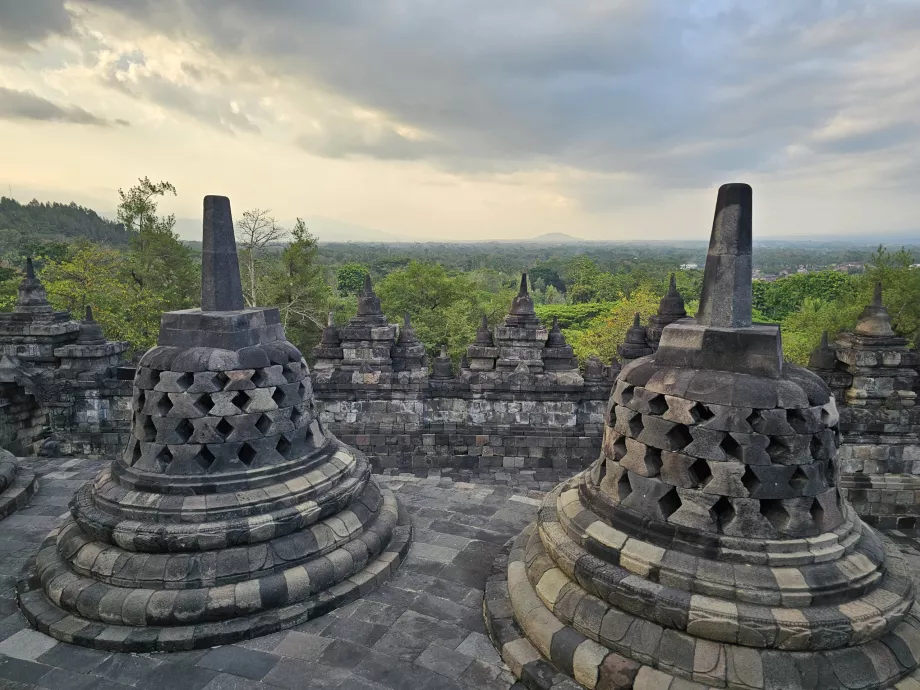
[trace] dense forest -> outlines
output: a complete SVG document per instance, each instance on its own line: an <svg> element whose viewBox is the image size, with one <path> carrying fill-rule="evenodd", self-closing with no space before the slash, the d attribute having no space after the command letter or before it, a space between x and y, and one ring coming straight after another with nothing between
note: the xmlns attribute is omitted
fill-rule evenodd
<svg viewBox="0 0 920 690"><path fill-rule="evenodd" d="M290 340L309 355L331 310L340 325L355 313L358 294L368 273L392 323L409 313L416 331L433 355L443 345L458 359L471 341L483 314L492 325L504 318L522 273L526 269L538 314L548 326L557 317L569 342L582 360L595 353L609 362L637 311L645 320L655 312L672 273L692 315L699 300L706 249L705 242L548 244L536 242L430 243L318 243L301 219L286 228L265 209L253 208L238 214L236 228L246 305L279 307ZM134 187L118 191L118 222L106 221L90 210L74 205L0 202L0 310L13 308L25 255L33 256L54 307L78 314L90 303L109 338L128 340L136 353L154 344L162 311L196 306L200 298L200 244L180 241L174 230L175 217L159 214L158 201L177 192L171 184L142 178ZM781 323L786 357L804 363L826 329L832 334L851 327L871 295L874 282L883 282L884 297L897 331L915 341L920 333L920 272L913 267L920 252L917 247L894 249L853 245L763 241L755 244L754 265L760 277L754 284L755 320Z"/></svg>

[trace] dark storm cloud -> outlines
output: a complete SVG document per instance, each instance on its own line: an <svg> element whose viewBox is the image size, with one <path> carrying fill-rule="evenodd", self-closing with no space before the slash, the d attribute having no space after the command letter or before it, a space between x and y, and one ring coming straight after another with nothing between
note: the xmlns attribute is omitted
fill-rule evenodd
<svg viewBox="0 0 920 690"><path fill-rule="evenodd" d="M95 126L128 125L126 121L120 119L111 121L98 117L78 106L65 106L56 104L29 91L19 91L0 87L0 119L58 122Z"/></svg>
<svg viewBox="0 0 920 690"><path fill-rule="evenodd" d="M64 7L64 0L0 0L0 44L16 48L27 46L30 42L40 41L52 34L65 34L70 32L72 28L71 16Z"/></svg>
<svg viewBox="0 0 920 690"><path fill-rule="evenodd" d="M203 40L220 56L258 64L268 74L319 84L357 106L381 112L394 122L423 132L421 140L347 116L311 129L307 113L299 145L318 155L428 160L459 171L528 169L543 162L603 173L629 171L664 185L709 185L736 171L770 170L782 158L785 147L804 142L837 114L871 94L882 102L896 91L920 92L920 76L892 85L871 84L860 73L877 58L920 42L920 4L895 0L837 0L830 2L775 0L467 0L440 4L423 0L352 0L348 2L303 2L299 0L91 0L90 5L107 5L176 38ZM889 145L890 137L862 133L816 146L819 153L841 155ZM906 124L916 112L888 113L887 132L917 136Z"/></svg>

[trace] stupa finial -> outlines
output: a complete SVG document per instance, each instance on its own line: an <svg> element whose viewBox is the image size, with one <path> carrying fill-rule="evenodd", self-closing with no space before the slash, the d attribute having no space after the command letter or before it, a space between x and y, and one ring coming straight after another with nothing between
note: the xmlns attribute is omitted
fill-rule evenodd
<svg viewBox="0 0 920 690"><path fill-rule="evenodd" d="M529 294L527 273L523 271L521 278L518 296L521 297L525 296Z"/></svg>
<svg viewBox="0 0 920 690"><path fill-rule="evenodd" d="M236 243L229 198L222 196L209 195L204 198L202 253L202 292L201 307L202 311L234 311L243 309L244 305Z"/></svg>
<svg viewBox="0 0 920 690"><path fill-rule="evenodd" d="M752 323L752 189L748 184L732 183L721 186L719 190L707 257L700 306L696 319L699 325L726 328L741 328L750 327Z"/></svg>
<svg viewBox="0 0 920 690"><path fill-rule="evenodd" d="M34 269L33 260L31 256L26 258L26 278L31 280L36 278Z"/></svg>

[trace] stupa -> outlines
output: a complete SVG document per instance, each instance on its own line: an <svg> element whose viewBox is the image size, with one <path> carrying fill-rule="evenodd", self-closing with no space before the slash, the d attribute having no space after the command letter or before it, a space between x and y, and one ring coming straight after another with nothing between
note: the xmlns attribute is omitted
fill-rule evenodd
<svg viewBox="0 0 920 690"><path fill-rule="evenodd" d="M535 522L520 534L486 586L486 625L506 662L527 688L682 688L794 689L919 687L912 675L920 657L920 610L915 606L911 579L899 551L863 523L837 490L838 413L826 386L814 373L783 361L779 326L751 323L752 191L746 184L729 184L719 190L699 314L665 326L657 352L624 366L612 395L601 456L590 468L547 494Z"/></svg>
<svg viewBox="0 0 920 690"><path fill-rule="evenodd" d="M299 350L286 340L277 308L244 308L229 199L210 195L204 201L202 308L164 313L157 345L141 357L134 382L132 435L122 455L74 495L70 516L48 535L36 557L30 559L18 584L19 604L32 626L60 640L111 651L172 651L214 646L266 634L313 619L366 593L388 577L405 556L412 532L391 491L377 485L364 454L339 442L316 417L309 371Z"/></svg>
<svg viewBox="0 0 920 690"><path fill-rule="evenodd" d="M0 447L0 521L4 518L26 504L35 491L35 476L33 472L19 467L13 454Z"/></svg>

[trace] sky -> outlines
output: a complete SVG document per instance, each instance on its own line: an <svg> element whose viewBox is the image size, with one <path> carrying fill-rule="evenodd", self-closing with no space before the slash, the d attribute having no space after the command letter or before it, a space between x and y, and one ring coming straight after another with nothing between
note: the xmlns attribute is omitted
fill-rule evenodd
<svg viewBox="0 0 920 690"><path fill-rule="evenodd" d="M250 207L267 208L282 221L301 216L320 226L320 240L335 240L338 227L370 229L380 238L452 240L514 239L556 231L595 240L706 239L719 184L744 181L754 186L754 237L920 232L920 1L907 0L311 0L0 0L0 193L20 200L75 201L107 214L115 211L117 192L144 176L173 183L179 194L161 205L181 218L199 219L204 194L227 194L237 216Z"/></svg>

